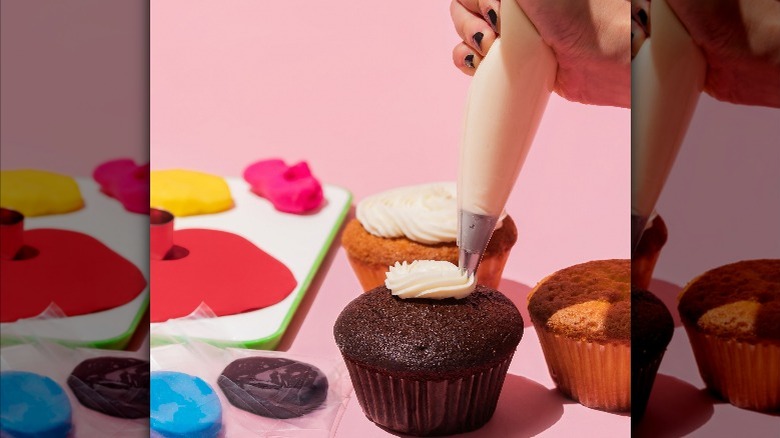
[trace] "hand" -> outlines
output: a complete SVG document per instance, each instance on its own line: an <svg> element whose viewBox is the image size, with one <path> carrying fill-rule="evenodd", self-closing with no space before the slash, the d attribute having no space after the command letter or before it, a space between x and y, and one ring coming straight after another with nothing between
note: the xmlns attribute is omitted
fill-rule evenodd
<svg viewBox="0 0 780 438"><path fill-rule="evenodd" d="M568 100L589 104L630 108L631 18L631 3L625 0L505 0L517 2L534 25L544 41L552 48L558 63L555 91ZM457 67L467 74L472 75L500 32L499 0L452 0L450 8L452 19L457 32L463 41L453 49L453 61Z"/></svg>
<svg viewBox="0 0 780 438"><path fill-rule="evenodd" d="M706 92L718 100L741 104L780 107L780 0L726 0L712 1L666 0L670 7L696 43L702 50L707 61Z"/></svg>
<svg viewBox="0 0 780 438"><path fill-rule="evenodd" d="M631 0L632 8L631 39L631 58L633 59L636 55L644 42L650 35L650 0Z"/></svg>

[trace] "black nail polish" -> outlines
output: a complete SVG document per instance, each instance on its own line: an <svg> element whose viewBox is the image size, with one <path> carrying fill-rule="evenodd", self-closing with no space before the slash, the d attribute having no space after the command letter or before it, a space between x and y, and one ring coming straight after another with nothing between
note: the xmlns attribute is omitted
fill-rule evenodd
<svg viewBox="0 0 780 438"><path fill-rule="evenodd" d="M648 20L648 16L646 11L642 9L640 9L637 14L640 20L641 24L645 27L647 27Z"/></svg>
<svg viewBox="0 0 780 438"><path fill-rule="evenodd" d="M472 54L468 54L464 59L466 66L470 68L474 68L474 62L473 64L474 55Z"/></svg>
<svg viewBox="0 0 780 438"><path fill-rule="evenodd" d="M481 50L481 42L484 36L482 32L478 32L473 35L473 40L477 46L477 48Z"/></svg>
<svg viewBox="0 0 780 438"><path fill-rule="evenodd" d="M492 27L493 27L494 31L497 30L497 14L493 9L489 9L487 13L490 22Z"/></svg>

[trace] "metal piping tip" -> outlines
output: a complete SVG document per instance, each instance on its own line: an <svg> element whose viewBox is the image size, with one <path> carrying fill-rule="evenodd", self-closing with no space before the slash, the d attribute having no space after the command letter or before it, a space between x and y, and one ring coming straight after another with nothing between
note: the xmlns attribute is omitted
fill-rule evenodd
<svg viewBox="0 0 780 438"><path fill-rule="evenodd" d="M459 255L459 267L461 271L466 273L469 277L476 276L476 272L482 257L482 254L474 253L461 249Z"/></svg>
<svg viewBox="0 0 780 438"><path fill-rule="evenodd" d="M458 238L457 243L459 247L459 268L470 276L476 276L477 269L498 221L498 217L491 216L472 213L461 210L459 214Z"/></svg>

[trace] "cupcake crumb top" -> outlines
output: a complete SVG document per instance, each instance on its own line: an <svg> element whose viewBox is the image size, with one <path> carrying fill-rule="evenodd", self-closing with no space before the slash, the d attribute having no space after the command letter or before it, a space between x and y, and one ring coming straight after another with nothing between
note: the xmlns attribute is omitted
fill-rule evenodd
<svg viewBox="0 0 780 438"><path fill-rule="evenodd" d="M706 272L689 283L680 295L678 307L681 317L701 330L714 335L733 337L746 341L769 340L780 343L780 259L744 260L722 266Z"/></svg>
<svg viewBox="0 0 780 438"><path fill-rule="evenodd" d="M630 260L616 259L590 261L560 270L541 281L529 296L528 308L532 319L536 325L546 328L556 333L589 341L604 342L631 343Z"/></svg>

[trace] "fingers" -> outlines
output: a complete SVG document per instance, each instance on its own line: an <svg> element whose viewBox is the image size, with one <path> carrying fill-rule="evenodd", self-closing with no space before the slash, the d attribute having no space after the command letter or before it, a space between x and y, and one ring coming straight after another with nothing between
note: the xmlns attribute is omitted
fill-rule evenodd
<svg viewBox="0 0 780 438"><path fill-rule="evenodd" d="M632 59L636 56L639 50L647 38L645 31L641 24L634 20L632 20L631 27L631 55Z"/></svg>
<svg viewBox="0 0 780 438"><path fill-rule="evenodd" d="M650 4L649 0L632 0L631 29L631 45L632 59L635 57L645 40L650 37Z"/></svg>
<svg viewBox="0 0 780 438"><path fill-rule="evenodd" d="M464 43L459 43L453 50L453 63L464 73L470 76L474 74L475 71L482 59L482 57L469 46Z"/></svg>
<svg viewBox="0 0 780 438"><path fill-rule="evenodd" d="M476 15L481 16L491 27L495 33L500 33L499 29L499 16L500 4L499 0L456 0L469 11Z"/></svg>
<svg viewBox="0 0 780 438"><path fill-rule="evenodd" d="M500 19L499 14L500 8L500 4L499 0L479 0L480 13L484 17L495 33L500 34Z"/></svg>
<svg viewBox="0 0 780 438"><path fill-rule="evenodd" d="M454 26L458 34L464 42L474 50L477 55L484 56L492 45L496 38L496 34L490 26L490 24L481 17L465 7L460 1L471 1L475 3L478 0L452 0L450 10Z"/></svg>
<svg viewBox="0 0 780 438"><path fill-rule="evenodd" d="M643 30L646 36L649 36L651 32L650 27L650 0L632 0L632 19L638 23Z"/></svg>

